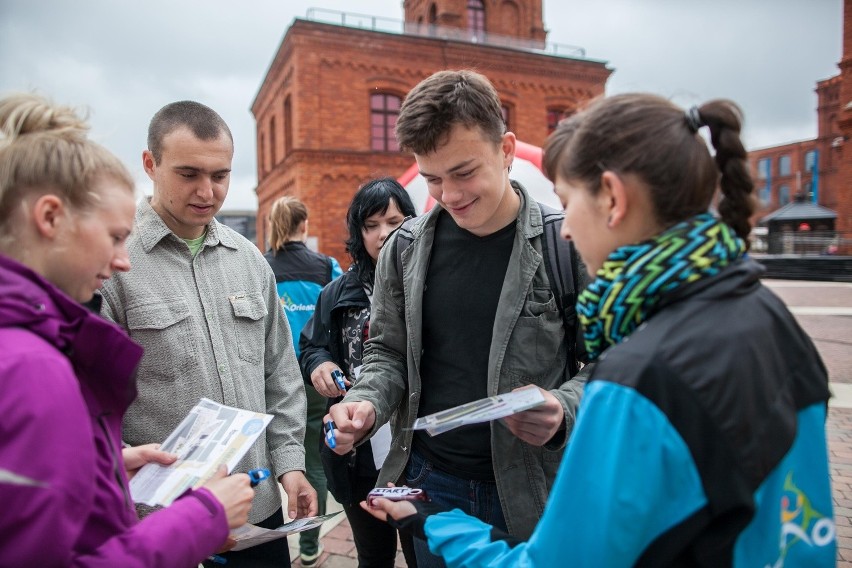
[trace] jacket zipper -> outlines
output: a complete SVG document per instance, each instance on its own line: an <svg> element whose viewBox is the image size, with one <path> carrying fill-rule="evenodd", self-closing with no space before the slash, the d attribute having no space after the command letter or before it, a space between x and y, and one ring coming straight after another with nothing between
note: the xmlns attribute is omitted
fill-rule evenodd
<svg viewBox="0 0 852 568"><path fill-rule="evenodd" d="M104 422L105 413L98 416L98 423L107 439L107 444L109 448L113 464L113 473L118 485L121 489L124 497L125 506L128 508L132 508L132 501L129 493L129 489L125 484L121 475L121 467L123 467L123 459L120 459L116 454L115 449L112 443L111 435L107 426Z"/></svg>

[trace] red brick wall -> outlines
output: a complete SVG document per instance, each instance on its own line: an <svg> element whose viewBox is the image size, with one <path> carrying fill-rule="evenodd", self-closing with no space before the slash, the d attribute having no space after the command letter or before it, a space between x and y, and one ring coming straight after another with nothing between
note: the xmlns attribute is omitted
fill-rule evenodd
<svg viewBox="0 0 852 568"><path fill-rule="evenodd" d="M836 210L838 214L837 226L840 231L852 231L852 104L852 47L852 0L844 0L844 28L843 57L840 65L842 82L841 87L839 121L839 128L843 135L844 141L840 147L841 155L841 163L838 175L838 184L841 189L838 193ZM842 251L852 255L852 250Z"/></svg>
<svg viewBox="0 0 852 568"><path fill-rule="evenodd" d="M272 200L285 193L300 197L309 208L309 234L318 238L320 250L337 258L345 267L350 262L344 253L345 213L352 195L362 183L378 176L398 177L414 162L410 155L398 152L372 152L370 142L370 94L378 91L404 96L415 84L439 69L474 68L490 77L504 101L512 110L510 127L522 141L542 146L547 134L546 107L558 105L571 108L602 94L610 71L604 63L548 56L530 52L414 36L367 31L297 19L285 36L251 109L257 122L258 152L264 139L264 155L258 155L258 246L265 244L265 220ZM284 99L291 97L292 119L289 125L284 121ZM288 127L292 137L292 148L285 148L284 141ZM275 140L270 140L270 121L275 116ZM278 163L271 163L271 146L275 146Z"/></svg>

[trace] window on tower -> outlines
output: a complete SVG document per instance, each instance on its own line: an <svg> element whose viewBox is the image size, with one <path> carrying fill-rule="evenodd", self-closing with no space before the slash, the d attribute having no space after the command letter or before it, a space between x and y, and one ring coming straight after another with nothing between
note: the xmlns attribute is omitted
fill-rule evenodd
<svg viewBox="0 0 852 568"><path fill-rule="evenodd" d="M547 110L547 133L549 134L554 131L561 120L573 114L572 111L568 110L563 107L549 107Z"/></svg>
<svg viewBox="0 0 852 568"><path fill-rule="evenodd" d="M401 97L392 94L378 93L370 96L371 111L371 148L375 151L400 151L394 131L401 104Z"/></svg>
<svg viewBox="0 0 852 568"><path fill-rule="evenodd" d="M467 0L467 13L468 29L471 34L471 38L475 40L484 40L486 35L485 22L485 8L482 0Z"/></svg>

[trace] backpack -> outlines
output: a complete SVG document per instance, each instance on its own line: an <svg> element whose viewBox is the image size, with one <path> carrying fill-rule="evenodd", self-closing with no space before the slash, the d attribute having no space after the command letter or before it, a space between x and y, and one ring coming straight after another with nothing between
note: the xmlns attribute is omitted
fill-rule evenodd
<svg viewBox="0 0 852 568"><path fill-rule="evenodd" d="M541 251L551 289L562 317L568 348L569 370L572 377L579 371L581 362L587 362L583 339L582 328L579 324L575 306L578 292L588 284L585 268L575 252L573 243L561 237L560 230L564 215L562 211L541 203L537 202L543 220L543 234L541 240ZM395 230L398 234L395 243L396 270L398 275L402 275L402 253L412 243L414 238L411 228L416 218L410 216Z"/></svg>

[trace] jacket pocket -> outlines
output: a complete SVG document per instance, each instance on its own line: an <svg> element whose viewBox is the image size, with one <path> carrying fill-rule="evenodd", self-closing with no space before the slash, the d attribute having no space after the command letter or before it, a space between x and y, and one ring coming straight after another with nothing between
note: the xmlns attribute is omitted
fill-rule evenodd
<svg viewBox="0 0 852 568"><path fill-rule="evenodd" d="M183 298L169 298L150 303L131 306L127 310L127 325L131 338L144 346L145 352L139 368L140 377L150 376L163 381L173 381L179 376L185 376L195 368L197 353L195 335L192 329L192 321L189 306Z"/></svg>
<svg viewBox="0 0 852 568"><path fill-rule="evenodd" d="M562 322L555 300L550 289L534 289L527 297L516 321L507 347L503 365L508 370L531 379L537 383L539 379L544 379L548 373L559 361L561 343L564 341Z"/></svg>
<svg viewBox="0 0 852 568"><path fill-rule="evenodd" d="M238 293L228 297L231 304L234 320L234 330L239 356L243 360L252 363L260 362L265 347L264 318L267 314L266 304L260 293Z"/></svg>

